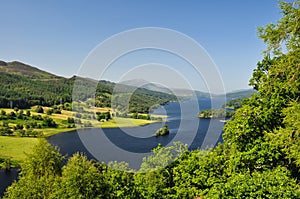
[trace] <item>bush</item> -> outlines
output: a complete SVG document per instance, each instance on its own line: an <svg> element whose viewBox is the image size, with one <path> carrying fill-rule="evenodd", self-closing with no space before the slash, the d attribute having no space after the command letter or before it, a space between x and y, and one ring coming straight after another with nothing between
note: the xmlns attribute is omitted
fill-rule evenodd
<svg viewBox="0 0 300 199"><path fill-rule="evenodd" d="M42 106L37 106L36 110L34 110L38 113L44 113L44 108L43 110Z"/></svg>
<svg viewBox="0 0 300 199"><path fill-rule="evenodd" d="M32 119L37 120L43 120L42 116L40 115L32 115Z"/></svg>
<svg viewBox="0 0 300 199"><path fill-rule="evenodd" d="M68 116L67 121L69 124L74 124L75 122L74 118L69 117Z"/></svg>
<svg viewBox="0 0 300 199"><path fill-rule="evenodd" d="M53 112L55 114L61 114L61 110L57 109L54 109Z"/></svg>
<svg viewBox="0 0 300 199"><path fill-rule="evenodd" d="M10 111L9 118L10 119L15 119L16 117L16 113L12 111L11 113Z"/></svg>
<svg viewBox="0 0 300 199"><path fill-rule="evenodd" d="M105 120L107 121L111 119L111 117L110 112L96 112L97 116L97 119L98 121Z"/></svg>
<svg viewBox="0 0 300 199"><path fill-rule="evenodd" d="M12 135L13 133L13 132L10 127L0 127L0 135Z"/></svg>
<svg viewBox="0 0 300 199"><path fill-rule="evenodd" d="M79 113L75 113L74 117L75 116L77 118L81 118L83 116Z"/></svg>
<svg viewBox="0 0 300 199"><path fill-rule="evenodd" d="M48 109L46 112L47 115L51 115L54 111L53 109Z"/></svg>
<svg viewBox="0 0 300 199"><path fill-rule="evenodd" d="M6 114L7 113L3 110L2 109L0 115L5 116Z"/></svg>
<svg viewBox="0 0 300 199"><path fill-rule="evenodd" d="M14 130L21 130L25 127L21 124L16 124L16 126L14 126Z"/></svg>
<svg viewBox="0 0 300 199"><path fill-rule="evenodd" d="M86 127L92 127L92 123L88 121L86 122L84 122L83 126Z"/></svg>
<svg viewBox="0 0 300 199"><path fill-rule="evenodd" d="M57 127L57 125L53 119L48 117L44 117L42 125L46 127L50 127L55 128Z"/></svg>

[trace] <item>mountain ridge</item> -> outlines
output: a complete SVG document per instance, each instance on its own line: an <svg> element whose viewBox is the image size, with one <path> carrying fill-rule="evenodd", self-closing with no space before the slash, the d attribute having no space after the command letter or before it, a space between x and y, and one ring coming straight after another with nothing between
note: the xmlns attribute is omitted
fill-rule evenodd
<svg viewBox="0 0 300 199"><path fill-rule="evenodd" d="M17 107L20 108L29 108L32 106L37 105L50 106L67 103L71 103L74 96L74 91L73 88L75 83L84 92L75 93L80 98L75 98L80 101L85 101L91 98L95 98L95 106L100 107L111 107L111 102L113 95L119 98L121 103L125 97L131 96L129 104L129 112L147 113L152 106L165 104L165 103L176 100L176 96L140 88L131 88L121 84L122 92L120 93L114 93L114 87L118 84L107 81L97 81L89 78L74 76L70 78L61 77L41 70L37 68L18 62L8 62L0 61L0 80L0 107L7 108ZM127 105L119 104L122 111L127 111Z"/></svg>
<svg viewBox="0 0 300 199"><path fill-rule="evenodd" d="M195 90L186 89L180 88L174 88L170 89L163 86L159 84L154 83L141 79L134 79L132 80L128 80L121 82L117 83L105 80L99 80L98 82L105 85L110 86L114 86L117 84L122 84L139 88L145 89L156 92L164 93L172 95L176 94L176 95L184 98L203 97L221 97L225 96L228 98L241 98L250 97L253 93L257 93L252 89L242 89L235 91L228 92L225 94L216 94ZM76 77L76 75L70 78L63 77L40 69L37 67L17 61L6 62L0 59L0 72L5 72L5 73L21 75L25 76L33 80L47 81L58 80L74 80ZM82 77L80 78L86 79L90 79Z"/></svg>
<svg viewBox="0 0 300 199"><path fill-rule="evenodd" d="M55 74L50 73L40 69L37 67L32 66L19 61L15 61L7 62L0 60L0 72L6 72L6 73L22 75L29 77L33 79L53 79L64 78Z"/></svg>

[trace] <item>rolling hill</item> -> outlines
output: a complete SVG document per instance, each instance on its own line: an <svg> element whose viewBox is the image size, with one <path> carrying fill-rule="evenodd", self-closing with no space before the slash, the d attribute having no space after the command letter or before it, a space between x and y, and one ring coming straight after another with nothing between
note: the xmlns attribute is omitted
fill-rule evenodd
<svg viewBox="0 0 300 199"><path fill-rule="evenodd" d="M72 78L64 78L41 70L35 67L19 62L8 62L0 61L0 84L1 88L0 93L0 107L10 107L29 108L30 106L39 105L51 106L62 103L68 102L72 102L72 93L75 80L81 84L82 88L89 91L81 95L79 99L84 100L95 96L95 105L99 107L111 107L111 101L114 88L117 84L112 82L102 80L98 82L96 92L88 89L93 87L95 80L73 76ZM125 97L130 96L129 112L139 112L146 113L152 106L169 102L177 99L174 95L150 90L143 88L133 88L132 86L122 85L122 93L118 93L118 96L121 101Z"/></svg>
<svg viewBox="0 0 300 199"><path fill-rule="evenodd" d="M256 93L258 92L253 89L246 89L244 90L240 90L234 91L227 93L226 94L226 98L230 99L234 99L247 98L251 96L251 95ZM225 95L217 95L217 97L222 97Z"/></svg>
<svg viewBox="0 0 300 199"><path fill-rule="evenodd" d="M181 88L168 88L161 85L160 84L152 83L142 79L132 79L134 80L129 80L122 82L122 84L144 88L153 91L161 92L169 94L176 94L176 97L177 95L179 99L187 99L197 97L211 97L210 93L205 92L201 91L194 90Z"/></svg>
<svg viewBox="0 0 300 199"><path fill-rule="evenodd" d="M9 62L5 62L0 60L0 72L3 72L11 74L22 75L30 78L31 79L58 79L63 78L53 74L43 71L37 68L23 63L18 61Z"/></svg>
<svg viewBox="0 0 300 199"><path fill-rule="evenodd" d="M181 88L174 88L170 89L159 84L149 82L145 80L141 79L131 79L133 80L128 80L121 82L121 83L125 85L143 88L153 91L161 92L169 94L174 94L175 92L177 96L181 99L187 99L196 97L200 98L203 97L207 98L214 97L225 97L229 99L242 98L247 98L251 96L252 94L257 93L256 91L252 89L248 89L240 90L229 92L224 95L217 94L206 92Z"/></svg>

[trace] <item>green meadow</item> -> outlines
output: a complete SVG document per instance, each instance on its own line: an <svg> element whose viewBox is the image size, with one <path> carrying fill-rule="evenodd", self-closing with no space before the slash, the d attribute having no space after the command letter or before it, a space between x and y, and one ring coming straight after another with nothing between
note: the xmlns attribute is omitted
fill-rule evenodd
<svg viewBox="0 0 300 199"><path fill-rule="evenodd" d="M38 139L44 139L42 138L27 138L12 136L0 136L0 158L9 159L13 162L20 162L24 160L26 156L25 154L31 152L32 148L38 141Z"/></svg>

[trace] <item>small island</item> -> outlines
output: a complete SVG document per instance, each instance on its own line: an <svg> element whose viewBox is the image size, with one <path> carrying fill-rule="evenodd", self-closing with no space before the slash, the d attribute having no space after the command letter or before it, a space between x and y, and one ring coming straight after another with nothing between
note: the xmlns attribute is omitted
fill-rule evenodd
<svg viewBox="0 0 300 199"><path fill-rule="evenodd" d="M170 133L169 129L167 125L164 125L164 126L156 131L155 134L156 137L160 136L164 136L169 134Z"/></svg>

